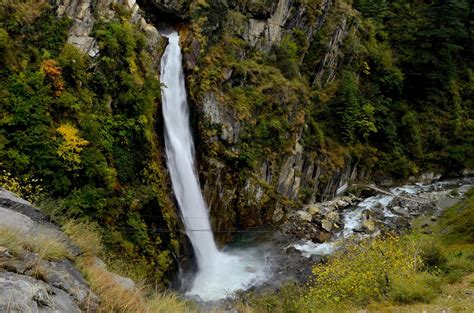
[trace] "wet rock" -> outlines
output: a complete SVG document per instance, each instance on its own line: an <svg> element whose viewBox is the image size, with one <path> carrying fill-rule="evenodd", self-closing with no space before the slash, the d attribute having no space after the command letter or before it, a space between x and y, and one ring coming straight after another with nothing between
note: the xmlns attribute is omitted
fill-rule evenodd
<svg viewBox="0 0 474 313"><path fill-rule="evenodd" d="M311 239L316 242L321 243L323 243L329 240L332 236L332 234L328 232L320 231L321 232L316 232L312 238Z"/></svg>
<svg viewBox="0 0 474 313"><path fill-rule="evenodd" d="M339 223L340 221L340 216L338 212L332 211L330 212L326 215L326 218L330 221L334 223Z"/></svg>
<svg viewBox="0 0 474 313"><path fill-rule="evenodd" d="M293 246L291 246L287 248L286 247L285 252L288 254L296 254L300 252Z"/></svg>
<svg viewBox="0 0 474 313"><path fill-rule="evenodd" d="M328 232L332 232L331 231L333 227L333 223L329 220L327 219L323 219L321 223L322 228Z"/></svg>
<svg viewBox="0 0 474 313"><path fill-rule="evenodd" d="M321 212L321 208L318 206L314 204L312 205L310 205L307 210L309 214L313 215L320 214Z"/></svg>
<svg viewBox="0 0 474 313"><path fill-rule="evenodd" d="M246 272L251 273L255 273L256 271L256 269L254 267L250 266L246 266L245 269Z"/></svg>
<svg viewBox="0 0 474 313"><path fill-rule="evenodd" d="M350 205L351 204L341 199L338 199L336 202L337 207L340 209L340 208L344 208Z"/></svg>
<svg viewBox="0 0 474 313"><path fill-rule="evenodd" d="M312 215L309 213L305 211L304 211L301 210L296 212L297 216L302 220L307 222L311 222L312 220Z"/></svg>

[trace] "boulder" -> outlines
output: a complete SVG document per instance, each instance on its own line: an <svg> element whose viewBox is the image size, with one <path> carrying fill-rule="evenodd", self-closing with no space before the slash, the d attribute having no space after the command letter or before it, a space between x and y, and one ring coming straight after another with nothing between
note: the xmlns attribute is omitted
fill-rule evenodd
<svg viewBox="0 0 474 313"><path fill-rule="evenodd" d="M0 206L0 215L1 217L0 222L0 226L2 226L15 229L25 233L32 231L36 228L36 226L32 219L25 215L5 208Z"/></svg>
<svg viewBox="0 0 474 313"><path fill-rule="evenodd" d="M321 223L322 228L328 232L332 232L331 231L333 227L333 222L327 219L323 219Z"/></svg>
<svg viewBox="0 0 474 313"><path fill-rule="evenodd" d="M0 312L98 312L99 300L97 296L91 292L90 286L70 260L65 259L50 261L44 260L37 254L22 249L11 256L6 247L0 247ZM57 225L52 223L38 210L29 203L7 191L0 188L0 227L9 228L34 240L34 236L44 236L48 238L58 238L65 244L71 257L79 255L80 251L60 229Z"/></svg>
<svg viewBox="0 0 474 313"><path fill-rule="evenodd" d="M341 199L337 199L339 200L336 200L336 205L339 209L344 208L350 205L350 203L348 203L348 202Z"/></svg>
<svg viewBox="0 0 474 313"><path fill-rule="evenodd" d="M316 242L323 243L330 239L332 235L328 232L322 231L320 232L316 232L313 237L312 240Z"/></svg>
<svg viewBox="0 0 474 313"><path fill-rule="evenodd" d="M57 287L51 286L44 282L29 276L8 272L0 272L0 312L40 312L44 313L63 312L73 313L82 311L76 303L71 298L69 294ZM84 311L89 311L86 307Z"/></svg>
<svg viewBox="0 0 474 313"><path fill-rule="evenodd" d="M318 205L314 204L313 204L309 206L307 210L309 214L314 215L319 214L321 213L321 209Z"/></svg>
<svg viewBox="0 0 474 313"><path fill-rule="evenodd" d="M335 211L332 211L328 213L326 217L328 220L334 223L339 223L340 221L340 217L339 213Z"/></svg>
<svg viewBox="0 0 474 313"><path fill-rule="evenodd" d="M299 218L300 219L307 222L311 222L312 220L312 215L309 213L305 211L299 210L301 211L297 211L296 214Z"/></svg>

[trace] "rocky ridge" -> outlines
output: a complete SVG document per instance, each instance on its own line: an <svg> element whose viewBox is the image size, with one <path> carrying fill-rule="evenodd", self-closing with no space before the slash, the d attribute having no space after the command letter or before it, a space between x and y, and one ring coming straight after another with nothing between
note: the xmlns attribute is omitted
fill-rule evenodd
<svg viewBox="0 0 474 313"><path fill-rule="evenodd" d="M28 202L0 187L0 231L5 240L9 240L8 234L14 234L25 240L31 245L39 238L48 239L38 242L46 246L38 247L40 251L48 249L51 244L50 239L59 242L66 247L68 256L49 259L45 258L40 253L23 249L19 251L12 251L0 244L0 312L99 312L100 299L92 292L88 283L76 267L73 260L81 255L81 251L61 230L58 226L50 222L42 213ZM126 289L132 289L136 287L131 279L110 273L116 282ZM97 258L97 266L105 268L105 264Z"/></svg>

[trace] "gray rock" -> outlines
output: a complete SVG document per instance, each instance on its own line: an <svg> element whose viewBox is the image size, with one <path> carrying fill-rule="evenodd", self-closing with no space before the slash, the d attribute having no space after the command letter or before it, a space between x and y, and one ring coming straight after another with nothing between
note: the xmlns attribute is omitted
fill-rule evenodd
<svg viewBox="0 0 474 313"><path fill-rule="evenodd" d="M339 213L336 212L336 211L332 211L328 213L326 217L328 220L334 223L339 223L340 221L340 217Z"/></svg>
<svg viewBox="0 0 474 313"><path fill-rule="evenodd" d="M331 231L333 227L333 222L331 222L331 221L327 219L323 219L321 223L322 228L328 232L332 232Z"/></svg>
<svg viewBox="0 0 474 313"><path fill-rule="evenodd" d="M268 52L272 46L280 42L282 35L282 30L290 14L290 0L279 0L270 17L266 19L249 19L244 32L243 37L251 46L259 48L263 51Z"/></svg>
<svg viewBox="0 0 474 313"><path fill-rule="evenodd" d="M17 203L27 205L31 205L31 203L19 197L15 194L3 188L0 188L0 198L6 199Z"/></svg>
<svg viewBox="0 0 474 313"><path fill-rule="evenodd" d="M93 28L96 22L96 17L106 20L114 19L115 13L109 6L113 3L124 4L131 12L131 22L140 25L148 40L148 47L150 51L154 49L149 47L155 47L159 45L160 39L158 33L154 27L146 23L139 13L139 7L134 0L60 0L57 10L58 16L66 15L73 20L72 25L69 30L68 43L76 47L77 49L93 58L99 55L99 47L95 38L91 36ZM156 63L151 66L156 67Z"/></svg>
<svg viewBox="0 0 474 313"><path fill-rule="evenodd" d="M314 215L319 214L321 213L321 209L318 205L314 204L312 205L310 205L307 210L309 214Z"/></svg>
<svg viewBox="0 0 474 313"><path fill-rule="evenodd" d="M0 257L0 312L77 312L81 311L94 312L98 311L99 298L92 293L88 284L70 260L49 261L41 260L38 255L24 250L20 255L11 256L3 248ZM69 250L71 257L79 254L77 247L71 243L65 234L61 232L58 226L49 222L41 212L32 207L26 202L10 193L0 190L0 204L4 207L0 207L0 227L8 227L34 239L34 236L42 236L56 238L63 241Z"/></svg>
<svg viewBox="0 0 474 313"><path fill-rule="evenodd" d="M96 260L95 265L105 270L110 274L114 281L123 287L124 289L129 290L134 290L136 287L135 282L131 279L127 277L121 276L117 274L108 271L106 265L100 258L96 258Z"/></svg>
<svg viewBox="0 0 474 313"><path fill-rule="evenodd" d="M37 226L32 219L25 215L2 207L0 207L0 226L12 228L20 231L21 232L28 233L36 230Z"/></svg>
<svg viewBox="0 0 474 313"><path fill-rule="evenodd" d="M28 276L7 272L0 272L0 312L39 312L43 313L72 312L81 312L81 310L71 299L67 293L57 288L52 287L41 281Z"/></svg>
<svg viewBox="0 0 474 313"><path fill-rule="evenodd" d="M91 291L87 282L69 260L62 260L57 262L42 261L41 264L43 280L50 285L63 290L68 293L75 302L83 309L88 308L90 303L96 307L99 300Z"/></svg>
<svg viewBox="0 0 474 313"><path fill-rule="evenodd" d="M301 211L301 210L296 212L297 216L302 220L307 222L311 222L312 218L312 215L309 213L305 211Z"/></svg>

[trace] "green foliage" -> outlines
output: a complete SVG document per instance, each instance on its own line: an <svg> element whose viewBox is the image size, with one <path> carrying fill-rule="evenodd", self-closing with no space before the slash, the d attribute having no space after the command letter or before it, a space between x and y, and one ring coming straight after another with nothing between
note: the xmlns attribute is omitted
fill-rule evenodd
<svg viewBox="0 0 474 313"><path fill-rule="evenodd" d="M0 157L6 172L19 179L40 178L46 195L54 200L54 217L65 216L73 217L88 216L109 230L104 235L106 246L112 251L124 253L127 260L149 269L148 273L164 283L163 276L171 267L170 256L163 251L171 248L170 240L174 238L174 233L159 241L151 228L173 227L173 204L169 197L169 188L162 172L164 167L156 157L159 153L159 140L155 134L156 121L155 116L159 109L160 86L156 71L152 66L152 58L147 49L145 36L136 25L129 22L129 12L120 6L114 6L118 17L110 21L96 23L93 31L100 48L100 55L93 60L65 42L70 22L65 18L58 19L53 9L43 1L5 1L0 4L0 77L0 108ZM172 216L165 219L160 213Z"/></svg>
<svg viewBox="0 0 474 313"><path fill-rule="evenodd" d="M450 208L444 212L440 225L444 229L443 238L447 243L474 243L474 190L472 190L467 194L468 198L466 200Z"/></svg>
<svg viewBox="0 0 474 313"><path fill-rule="evenodd" d="M38 179L32 178L27 176L19 178L15 177L9 172L1 168L0 173L0 187L12 192L26 200L32 203L36 203L38 200L43 190L41 183ZM2 165L0 162L0 166Z"/></svg>
<svg viewBox="0 0 474 313"><path fill-rule="evenodd" d="M339 253L329 259L328 263L316 265L313 269L314 281L304 299L305 306L308 311L315 311L321 307L341 307L367 303L371 300L380 300L393 288L394 277L411 277L422 265L420 257L416 253L416 245L412 242L404 242L394 237L390 237L384 240L380 239L367 240L361 243L350 244Z"/></svg>
<svg viewBox="0 0 474 313"><path fill-rule="evenodd" d="M304 287L296 283L289 282L279 287L278 290L272 290L254 293L237 294L237 308L243 312L247 312L248 307L252 308L251 312L264 312L287 313L296 313L303 312L303 307L299 298L305 291Z"/></svg>
<svg viewBox="0 0 474 313"><path fill-rule="evenodd" d="M439 293L440 280L438 276L424 272L419 273L415 273L408 276L395 276L391 284L391 289L389 293L389 297L396 302L406 304L415 303L417 302L428 303L436 297Z"/></svg>

